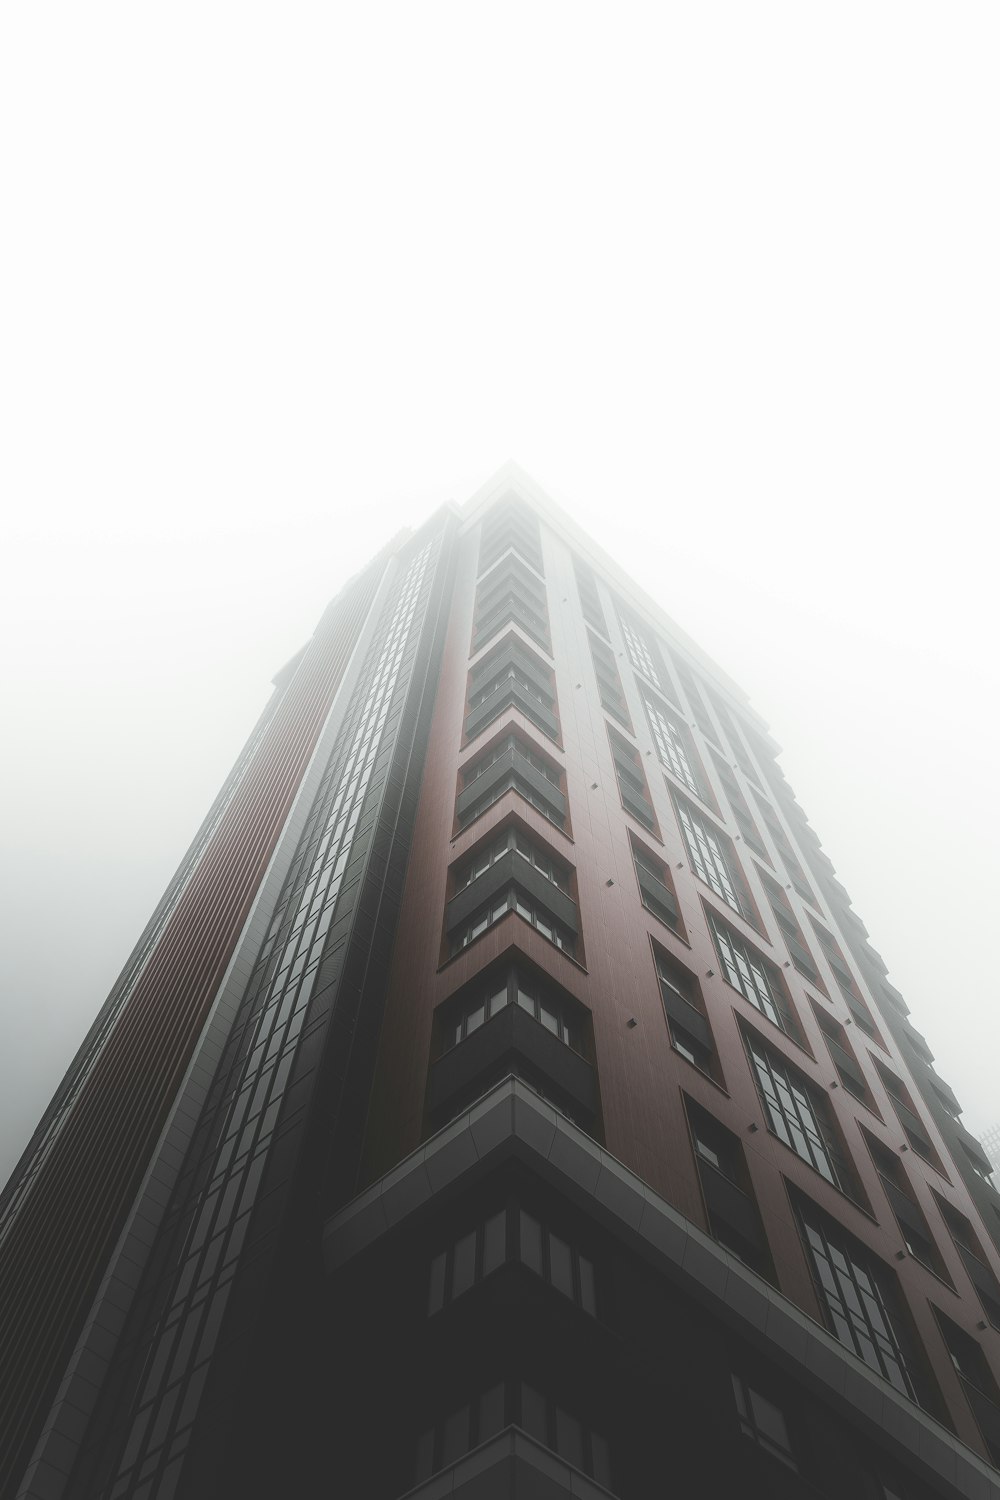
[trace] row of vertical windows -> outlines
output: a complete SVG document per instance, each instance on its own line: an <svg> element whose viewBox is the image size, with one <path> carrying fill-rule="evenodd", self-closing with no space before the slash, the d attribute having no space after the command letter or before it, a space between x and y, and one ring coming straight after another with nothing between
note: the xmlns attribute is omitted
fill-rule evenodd
<svg viewBox="0 0 1000 1500"><path fill-rule="evenodd" d="M706 884L733 910L742 916L748 916L748 901L741 898L722 845L722 837L708 821L682 800L676 799L676 809L692 869L698 878Z"/></svg>
<svg viewBox="0 0 1000 1500"><path fill-rule="evenodd" d="M609 1488L612 1482L610 1457L607 1439L538 1387L518 1379L499 1382L471 1398L418 1438L415 1477L418 1483L451 1464L510 1425L516 1425L542 1445L559 1454L569 1464Z"/></svg>
<svg viewBox="0 0 1000 1500"><path fill-rule="evenodd" d="M829 1145L819 1122L817 1101L811 1095L807 1086L784 1062L755 1042L749 1040L748 1048L755 1071L758 1087L771 1128L778 1137L833 1185L840 1186Z"/></svg>
<svg viewBox="0 0 1000 1500"><path fill-rule="evenodd" d="M509 828L495 841L477 852L459 874L456 889L463 890L509 851L513 850L523 859L560 890L569 893L569 876L566 867L551 857L548 853L532 843L519 829Z"/></svg>
<svg viewBox="0 0 1000 1500"><path fill-rule="evenodd" d="M470 711L477 708L493 695L512 682L517 684L526 693L547 708L551 708L552 697L541 690L538 685L513 663L509 664L470 695L469 704Z"/></svg>
<svg viewBox="0 0 1000 1500"><path fill-rule="evenodd" d="M390 603L383 610L366 665L320 787L301 847L290 870L244 1002L252 1013L218 1137L220 1144L186 1220L190 1227L171 1276L164 1313L145 1368L136 1412L118 1465L120 1477L142 1460L149 1475L174 1432L193 1422L216 1343L280 1113L327 934L338 901L357 826L427 578L431 543L412 558ZM183 1390L180 1381L193 1371Z"/></svg>
<svg viewBox="0 0 1000 1500"><path fill-rule="evenodd" d="M716 946L726 979L735 988L770 1021L783 1030L789 1029L781 1010L764 960L735 933L710 913L709 920Z"/></svg>
<svg viewBox="0 0 1000 1500"><path fill-rule="evenodd" d="M678 724L663 708L644 695L644 702L651 733L661 765L681 781L695 796L703 797L703 790L693 768L686 738Z"/></svg>
<svg viewBox="0 0 1000 1500"><path fill-rule="evenodd" d="M432 1316L505 1263L517 1261L592 1316L598 1315L594 1262L576 1247L522 1207L509 1204L491 1215L432 1258L429 1275L428 1311Z"/></svg>
<svg viewBox="0 0 1000 1500"><path fill-rule="evenodd" d="M470 918L467 924L458 929L452 936L453 952L461 951L510 911L514 911L557 947L571 955L575 949L575 935L555 920L535 898L524 893L512 884L508 889Z"/></svg>
<svg viewBox="0 0 1000 1500"><path fill-rule="evenodd" d="M466 998L458 1011L452 1013L442 1032L443 1051L458 1044L511 1004L516 1004L564 1044L579 1052L583 1052L583 1030L576 1010L568 1006L547 986L540 984L518 970L512 970L489 981Z"/></svg>

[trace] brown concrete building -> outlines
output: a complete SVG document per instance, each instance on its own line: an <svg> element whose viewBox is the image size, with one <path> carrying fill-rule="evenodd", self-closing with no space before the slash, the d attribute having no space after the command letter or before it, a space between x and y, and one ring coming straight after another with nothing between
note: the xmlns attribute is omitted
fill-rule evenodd
<svg viewBox="0 0 1000 1500"><path fill-rule="evenodd" d="M230 1495L489 1497L724 1495L920 1500L1000 1497L1000 1206L989 1167L775 762L776 746L740 690L523 475L513 470L387 548L331 605L313 639L277 678L274 698L42 1123L2 1200L6 1466L11 1495L145 1500Z"/></svg>

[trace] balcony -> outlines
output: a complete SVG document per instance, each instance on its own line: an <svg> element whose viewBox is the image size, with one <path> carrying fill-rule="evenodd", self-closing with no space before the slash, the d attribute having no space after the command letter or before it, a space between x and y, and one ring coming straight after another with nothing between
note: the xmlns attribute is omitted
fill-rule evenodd
<svg viewBox="0 0 1000 1500"><path fill-rule="evenodd" d="M449 933L464 923L479 907L484 905L502 890L515 884L538 901L553 918L574 933L580 932L576 903L564 892L514 849L508 849L480 875L448 902L446 909L446 929Z"/></svg>
<svg viewBox="0 0 1000 1500"><path fill-rule="evenodd" d="M458 795L456 806L460 821L481 801L502 782L513 775L553 810L560 822L566 817L566 800L559 788L531 763L524 755L515 748L506 751Z"/></svg>
<svg viewBox="0 0 1000 1500"><path fill-rule="evenodd" d="M523 1070L557 1101L565 1101L571 1112L592 1120L598 1111L597 1080L589 1062L551 1033L516 1003L510 1003L474 1032L435 1061L430 1070L427 1101L429 1118L439 1124L503 1077Z"/></svg>
<svg viewBox="0 0 1000 1500"><path fill-rule="evenodd" d="M507 679L486 699L470 712L465 721L465 738L471 740L509 706L517 707L553 740L558 740L559 728L558 720L549 708L514 677Z"/></svg>

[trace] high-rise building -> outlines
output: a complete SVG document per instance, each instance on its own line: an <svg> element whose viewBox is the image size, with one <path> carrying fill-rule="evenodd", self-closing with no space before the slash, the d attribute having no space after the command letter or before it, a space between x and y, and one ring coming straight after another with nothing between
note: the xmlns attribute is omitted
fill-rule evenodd
<svg viewBox="0 0 1000 1500"><path fill-rule="evenodd" d="M396 539L334 599L304 650L279 673L268 705L0 1199L2 1492L28 1500L213 1500L217 1497L646 1497L724 1495L929 1500L1000 1498L1000 1204L982 1148L961 1127L959 1109L775 761L776 746L743 694L525 475L507 469L471 501Z"/></svg>

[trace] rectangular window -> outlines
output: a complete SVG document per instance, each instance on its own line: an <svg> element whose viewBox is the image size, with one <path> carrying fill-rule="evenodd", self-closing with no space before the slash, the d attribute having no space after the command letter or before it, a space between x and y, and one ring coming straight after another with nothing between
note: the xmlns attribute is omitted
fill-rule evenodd
<svg viewBox="0 0 1000 1500"><path fill-rule="evenodd" d="M732 849L725 849L728 839L691 805L676 795L673 799L692 870L718 896L734 911L753 925L757 925L756 915Z"/></svg>
<svg viewBox="0 0 1000 1500"><path fill-rule="evenodd" d="M710 1025L704 1013L704 1007L697 979L675 959L656 946L654 952L662 1002L672 1045L679 1054L717 1082L721 1081Z"/></svg>
<svg viewBox="0 0 1000 1500"><path fill-rule="evenodd" d="M630 840L637 879L643 905L659 920L676 932L683 935L683 929L671 874L663 861L630 833Z"/></svg>
<svg viewBox="0 0 1000 1500"><path fill-rule="evenodd" d="M702 733L714 744L718 746L720 741L700 689L692 672L679 657L674 656L673 660L697 726Z"/></svg>
<svg viewBox="0 0 1000 1500"><path fill-rule="evenodd" d="M513 884L471 917L451 934L452 954L460 952L510 911L514 911L538 931L555 946L572 956L576 945L575 934L557 922L536 898L527 894Z"/></svg>
<svg viewBox="0 0 1000 1500"><path fill-rule="evenodd" d="M761 1447L793 1469L797 1468L789 1437L786 1420L780 1408L754 1388L741 1376L733 1373L732 1380L741 1431Z"/></svg>
<svg viewBox="0 0 1000 1500"><path fill-rule="evenodd" d="M673 701L676 697L662 660L657 643L646 631L619 609L619 617L627 652L633 668Z"/></svg>
<svg viewBox="0 0 1000 1500"><path fill-rule="evenodd" d="M842 1230L812 1205L803 1200L799 1203L799 1216L820 1303L834 1336L904 1395L916 1400L912 1376L902 1349L902 1320L895 1308L888 1272Z"/></svg>
<svg viewBox="0 0 1000 1500"><path fill-rule="evenodd" d="M631 733L631 721L616 662L611 647L588 630L589 644L602 707Z"/></svg>
<svg viewBox="0 0 1000 1500"><path fill-rule="evenodd" d="M638 751L621 735L608 724L608 733L620 796L624 809L651 831L658 835L658 827L655 813Z"/></svg>
<svg viewBox="0 0 1000 1500"><path fill-rule="evenodd" d="M519 737L509 733L498 740L482 758L478 759L463 772L463 788L458 801L458 821L463 828L512 789L557 827L565 829L565 798L560 771ZM493 770L501 762L505 763L497 770Z"/></svg>
<svg viewBox="0 0 1000 1500"><path fill-rule="evenodd" d="M484 574L509 550L514 549L540 576L543 572L539 522L529 508L517 498L502 500L484 517L482 526L479 563L479 573Z"/></svg>
<svg viewBox="0 0 1000 1500"><path fill-rule="evenodd" d="M518 1258L525 1267L549 1283L553 1288L592 1316L597 1316L594 1261L566 1239L556 1234L536 1217L521 1207L519 1214L519 1241Z"/></svg>
<svg viewBox="0 0 1000 1500"><path fill-rule="evenodd" d="M748 1035L745 1040L769 1126L773 1133L832 1184L856 1199L861 1197L856 1175L839 1147L835 1126L827 1100L782 1059Z"/></svg>
<svg viewBox="0 0 1000 1500"><path fill-rule="evenodd" d="M701 781L694 768L694 750L683 727L664 709L644 694L643 700L652 737L661 766L678 779L695 795L704 799L704 793Z"/></svg>
<svg viewBox="0 0 1000 1500"><path fill-rule="evenodd" d="M582 611L587 624L607 639L608 632L603 609L600 600L595 576L589 566L574 555L573 564Z"/></svg>
<svg viewBox="0 0 1000 1500"><path fill-rule="evenodd" d="M506 1262L508 1258L508 1233L509 1211L504 1207L487 1217L432 1258L429 1272L428 1315L434 1315Z"/></svg>
<svg viewBox="0 0 1000 1500"><path fill-rule="evenodd" d="M798 1039L799 1031L782 990L783 983L777 971L731 929L709 912L709 923L726 980L775 1025Z"/></svg>

